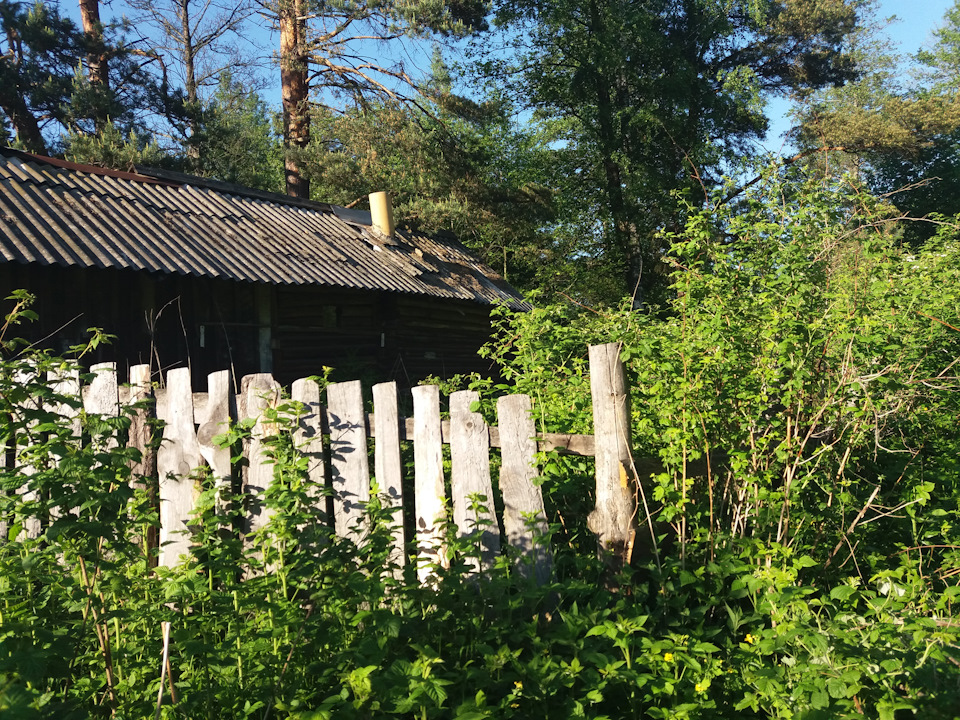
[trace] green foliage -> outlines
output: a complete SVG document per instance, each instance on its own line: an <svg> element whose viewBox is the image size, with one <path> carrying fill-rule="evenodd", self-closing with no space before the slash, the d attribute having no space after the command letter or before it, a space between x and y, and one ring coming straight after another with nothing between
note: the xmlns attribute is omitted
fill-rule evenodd
<svg viewBox="0 0 960 720"><path fill-rule="evenodd" d="M13 130L22 149L46 155L50 147L58 148L61 133L92 133L109 122L120 128L120 135L142 130L146 116L162 107L169 98L146 69L147 63L137 56L126 37L130 28L123 22L107 24L99 41L88 37L67 18L61 15L55 4L38 1L32 4L4 0L0 5L0 22L4 31L0 37L0 124ZM109 58L106 84L92 83L84 73L83 66L89 53L97 53Z"/></svg>
<svg viewBox="0 0 960 720"><path fill-rule="evenodd" d="M205 177L271 192L283 192L283 153L281 140L276 131L276 119L258 94L247 90L233 78L229 71L221 74L216 90L209 101L205 103L195 135L190 138L188 164L190 172Z"/></svg>
<svg viewBox="0 0 960 720"><path fill-rule="evenodd" d="M753 186L737 206L720 203L692 216L683 231L671 236L672 296L666 306L639 313L628 308L574 313L569 306L506 316L501 321L501 341L487 349L503 366L504 377L534 397L544 430L557 430L544 419L561 419L570 430L589 431L575 422L589 404L582 342L620 340L633 378L634 441L639 454L658 456L666 469L648 481L662 521L669 524L680 543L693 542L698 531L714 536L763 537L787 547L816 545L826 565L849 557L847 527L863 508L865 528L855 522L855 538L886 543L919 541L910 522L900 522L928 501L933 482L940 498L952 497L956 475L950 465L941 463L949 433L932 432L955 413L956 386L949 368L960 353L955 289L957 261L956 225L946 225L940 237L917 255L896 245L899 230L889 207L875 201L851 178L825 182L790 171ZM709 457L714 461L707 478L692 478L691 468ZM893 517L881 525L882 507Z"/></svg>
<svg viewBox="0 0 960 720"><path fill-rule="evenodd" d="M643 479L659 554L654 562L641 532L633 566L611 579L582 523L590 506L591 466L585 459L550 455L542 466L556 571L552 582L535 588L502 560L481 577L464 574L481 552L474 539L459 540L448 526L449 564L421 586L414 567L393 566L387 508L375 497L365 508L357 544L332 535L295 434L302 405L287 401L265 412L279 433L267 442L275 479L262 500L268 525L241 538L243 499L199 469L191 554L175 569L156 568L142 541L158 521L130 483L132 454L123 443L128 421L51 410L79 405L45 377L72 364L21 346L8 336L29 316L28 296L18 293L2 335L6 354L0 366L0 418L18 469L0 468L0 521L7 523L0 545L0 707L5 717L150 717L160 696L162 717L355 718L724 718L951 717L960 703L960 641L956 611L958 563L955 368L958 351L958 242L952 225L919 254L902 250L888 207L871 200L854 181L811 180L795 172L768 175L734 208L718 203L673 238L670 303L647 311L539 306L530 313L500 313L501 342L488 349L504 368L504 388L475 378L485 397L510 387L531 393L542 430L589 432L589 386L583 351L587 342L620 339L633 382L636 454L658 454L665 471ZM170 679L160 682L164 623L170 622ZM236 448L254 424L227 427L218 442ZM711 475L696 474L691 467L709 452Z"/></svg>
<svg viewBox="0 0 960 720"><path fill-rule="evenodd" d="M960 118L960 97L957 93L960 76L957 72L959 10L955 4L945 15L942 25L932 33L936 40L934 46L907 59L892 52L889 40L878 39L876 27L863 29L854 36L853 49L864 72L857 81L823 91L808 99L799 112L800 125L796 137L804 152L818 151L814 162L827 174L850 168L860 172L877 194L886 194L901 212L915 218L957 214L960 208L957 203L956 150ZM915 222L904 228L904 238L918 248L936 233L935 223ZM906 70L907 63L915 63L912 74Z"/></svg>
<svg viewBox="0 0 960 720"><path fill-rule="evenodd" d="M304 173L311 178L315 198L346 205L365 202L369 193L389 188L398 224L426 232L452 232L477 255L519 287L532 287L542 271L542 258L548 242L543 229L552 214L550 193L542 186L536 163L547 153L535 135L515 127L507 104L494 100L476 103L452 94L448 71L437 52L434 57L434 78L424 90L427 96L415 107L396 102L366 104L343 112L320 109L312 117L313 144L304 152Z"/></svg>
<svg viewBox="0 0 960 720"><path fill-rule="evenodd" d="M111 122L105 125L99 132L92 134L75 132L67 133L63 138L65 158L74 162L130 171L137 165L162 168L179 169L179 163L154 142L136 134L132 129L125 137L116 125Z"/></svg>
<svg viewBox="0 0 960 720"><path fill-rule="evenodd" d="M748 154L751 141L765 133L764 99L767 92L798 93L851 80L856 71L843 43L857 25L859 3L830 0L704 2L595 0L586 4L561 0L507 0L495 4L496 22L506 29L507 58L485 38L476 49L483 72L539 120L555 151L551 165L553 185L563 196L559 240L568 262L557 267L561 277L575 282L579 297L613 302L638 290L643 301L652 302L668 280L661 262L667 230L676 231L684 224L685 208L678 196L700 197L718 182L718 171Z"/></svg>

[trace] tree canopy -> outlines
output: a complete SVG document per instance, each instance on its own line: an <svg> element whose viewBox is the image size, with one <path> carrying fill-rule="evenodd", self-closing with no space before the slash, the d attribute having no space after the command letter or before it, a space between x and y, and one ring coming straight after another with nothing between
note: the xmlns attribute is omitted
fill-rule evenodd
<svg viewBox="0 0 960 720"><path fill-rule="evenodd" d="M672 235L718 186L754 161L770 122L767 102L778 96L799 104L794 140L801 156L832 158L823 168L855 167L880 195L911 187L890 197L903 212L916 216L957 211L954 172L960 111L957 75L960 10L949 12L931 47L915 57L926 71L913 79L884 47L870 0L591 0L585 3L556 0L451 1L315 3L310 0L279 0L259 6L192 0L133 0L101 21L99 3L81 3L82 29L51 4L1 1L0 109L5 133L22 148L110 165L152 164L324 200L354 203L374 188L394 191L400 220L425 229L451 229L522 287L562 292L586 304L633 297L636 305L662 303L668 285L664 260ZM929 235L928 225L906 231L913 243Z"/></svg>
<svg viewBox="0 0 960 720"><path fill-rule="evenodd" d="M750 152L751 142L765 133L764 97L771 93L799 95L854 79L857 70L844 41L857 26L859 3L851 0L801 0L715 3L698 0L658 0L640 3L617 0L563 1L518 0L496 4L496 21L504 30L509 57L485 56L481 66L494 83L504 85L515 99L549 127L558 148L556 160L577 201L569 206L570 231L585 239L573 252L599 259L612 293L645 296L657 286L662 267L660 233L678 228L683 215L677 194L692 196L716 184L722 171Z"/></svg>

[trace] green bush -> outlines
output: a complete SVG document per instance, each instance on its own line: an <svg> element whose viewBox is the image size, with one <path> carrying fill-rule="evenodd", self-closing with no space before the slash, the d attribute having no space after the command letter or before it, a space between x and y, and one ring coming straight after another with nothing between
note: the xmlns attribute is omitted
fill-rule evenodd
<svg viewBox="0 0 960 720"><path fill-rule="evenodd" d="M635 454L658 456L665 471L641 478L646 504L633 565L612 578L583 523L591 502L592 467L583 458L545 457L542 478L556 557L554 581L540 588L525 582L504 562L480 579L464 573L471 550L451 537L453 565L420 586L412 568L392 568L385 510L375 497L365 508L370 531L358 545L334 537L317 515L302 456L292 439L299 405L285 403L268 418L282 429L270 446L276 478L264 501L276 511L269 526L241 543L236 534L240 499L214 490L200 470L193 554L175 569L156 569L141 540L158 520L129 482L134 453L123 448L128 421L79 414L80 428L48 408L77 402L58 394L45 375L70 364L7 341L0 371L0 414L5 442L19 455L19 469L0 468L0 520L8 524L0 546L0 710L4 717L153 717L180 718L704 718L952 718L960 707L958 523L956 365L960 337L957 226L948 223L935 241L915 255L898 247L898 224L852 181L829 183L786 174L758 183L736 209L720 203L692 219L675 243L672 298L666 307L575 312L567 305L499 316L500 338L488 351L501 363L507 386L531 393L542 430L591 432L585 344L620 340L632 380ZM162 623L170 622L170 677L161 684ZM231 446L250 429L240 424L220 439ZM477 380L488 398L503 388ZM692 469L709 456L709 475Z"/></svg>

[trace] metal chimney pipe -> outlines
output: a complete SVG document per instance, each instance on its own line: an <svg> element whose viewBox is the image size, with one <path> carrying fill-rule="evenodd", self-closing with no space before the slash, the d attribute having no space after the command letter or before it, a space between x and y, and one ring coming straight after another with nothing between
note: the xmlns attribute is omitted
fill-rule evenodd
<svg viewBox="0 0 960 720"><path fill-rule="evenodd" d="M382 191L369 194L369 199L372 222L372 226L388 237L393 237L395 227L392 204L388 192Z"/></svg>

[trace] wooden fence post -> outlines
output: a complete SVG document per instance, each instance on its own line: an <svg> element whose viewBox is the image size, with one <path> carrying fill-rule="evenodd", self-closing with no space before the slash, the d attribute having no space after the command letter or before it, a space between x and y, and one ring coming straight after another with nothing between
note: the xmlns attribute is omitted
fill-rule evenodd
<svg viewBox="0 0 960 720"><path fill-rule="evenodd" d="M401 568L405 563L405 544L403 514L402 469L400 447L400 431L396 382L379 383L373 386L375 438L375 471L374 475L385 503L391 511L391 520L394 538L394 549L391 555L391 561Z"/></svg>
<svg viewBox="0 0 960 720"><path fill-rule="evenodd" d="M601 550L612 553L615 569L630 560L635 531L634 520L636 509L636 479L633 475L633 464L630 447L631 435L631 416L624 368L619 358L620 346L617 342L589 347L589 357L596 452L596 506L588 517L588 526L598 537Z"/></svg>
<svg viewBox="0 0 960 720"><path fill-rule="evenodd" d="M415 387L411 389L414 408L415 504L418 562L417 571L422 583L431 577L431 569L423 560L431 561L443 565L446 561L443 550L442 525L445 519L445 495L443 469L442 434L439 400L439 388L433 385Z"/></svg>
<svg viewBox="0 0 960 720"><path fill-rule="evenodd" d="M95 375L89 385L83 389L83 405L86 412L112 417L118 417L120 408L119 401L119 389L115 362L93 364L89 371ZM110 449L116 446L117 442L115 438L108 438L105 449Z"/></svg>
<svg viewBox="0 0 960 720"><path fill-rule="evenodd" d="M450 394L451 438L451 483L454 518L459 537L478 541L479 547L479 559L484 570L492 568L495 556L500 553L500 533L494 509L494 499L490 475L489 453L490 445L488 427L480 414L471 411L471 405L479 400L479 396L475 391L463 390ZM475 496L482 504L472 508ZM470 562L475 565L476 561L471 558Z"/></svg>
<svg viewBox="0 0 960 720"><path fill-rule="evenodd" d="M142 407L131 414L131 423L127 444L141 453L141 460L134 462L131 468L133 486L146 490L154 502L156 501L156 455L151 446L152 433L150 428L148 410ZM143 364L130 367L129 388L128 402L132 405L150 397L152 393L150 365Z"/></svg>
<svg viewBox="0 0 960 720"><path fill-rule="evenodd" d="M80 372L78 367L72 367L65 373L58 371L49 371L47 377L49 387L57 395L72 398L79 402L81 398ZM75 442L80 443L82 439L82 428L80 416L80 408L69 403L56 403L49 407L50 411L58 415L65 421L69 419L71 432ZM50 507L51 520L55 520L62 515L63 509L59 507Z"/></svg>
<svg viewBox="0 0 960 720"><path fill-rule="evenodd" d="M32 476L35 472L35 468L29 464L23 462L21 448L28 447L32 429L37 424L36 420L26 421L27 415L25 410L39 410L42 406L42 400L36 397L30 397L27 401L19 406L18 411L24 413L21 417L25 422L25 426L31 430L25 437L22 432L16 442L15 464L19 473L25 478ZM25 538L38 538L42 529L39 517L27 517L22 525ZM21 385L26 385L34 382L38 379L34 364L30 364L30 371L22 368L15 371L15 382ZM26 503L37 499L36 491L30 489L25 485L16 491Z"/></svg>
<svg viewBox="0 0 960 720"><path fill-rule="evenodd" d="M222 498L225 492L230 490L232 480L231 447L219 447L212 439L227 431L231 417L233 394L231 390L231 381L230 372L225 370L208 374L207 383L207 402L204 415L200 420L197 435L201 454L211 469L217 493L218 508L222 508Z"/></svg>
<svg viewBox="0 0 960 720"><path fill-rule="evenodd" d="M194 507L195 491L192 471L200 465L201 456L194 425L194 410L190 368L176 368L168 371L166 379L166 389L163 402L157 410L164 422L163 439L157 454L160 504L160 543L159 564L166 567L172 567L178 564L180 556L189 553L190 539L187 527L187 520Z"/></svg>
<svg viewBox="0 0 960 720"><path fill-rule="evenodd" d="M504 529L509 543L517 555L519 572L526 577L533 577L538 585L546 584L552 572L552 556L546 543L547 525L541 489L533 483L538 474L535 462L537 447L535 424L532 415L532 402L528 395L510 395L498 399L497 410L502 462L500 474L500 484L504 505Z"/></svg>
<svg viewBox="0 0 960 720"><path fill-rule="evenodd" d="M266 422L263 416L268 407L275 406L279 398L280 387L269 373L259 373L246 376L241 380L241 392L244 398L245 419L252 418L256 419L246 450L248 465L245 471L244 491L247 495L248 506L247 519L247 532L253 533L267 524L272 514L265 506L265 494L268 487L272 484L274 475L274 466L267 456L264 444L265 438L276 433L271 423Z"/></svg>
<svg viewBox="0 0 960 720"><path fill-rule="evenodd" d="M294 435L294 441L297 448L308 460L307 477L310 484L308 495L313 499L314 509L318 523L326 524L326 497L323 491L326 483L326 477L323 453L323 418L324 409L320 401L320 388L316 381L308 379L298 379L293 384L291 390L291 399L304 404L304 414L298 418L298 426Z"/></svg>
<svg viewBox="0 0 960 720"><path fill-rule="evenodd" d="M361 381L340 382L327 387L327 399L329 418L330 445L335 513L334 524L337 535L359 541L365 533L358 525L363 515L362 505L369 500L370 481L367 448L366 414L363 407Z"/></svg>
<svg viewBox="0 0 960 720"><path fill-rule="evenodd" d="M140 452L140 460L131 462L131 484L133 488L142 490L146 495L151 510L159 515L159 504L156 451L152 443L152 429L150 421L150 410L144 407L131 411L131 421L127 444ZM125 404L133 405L152 396L151 367L147 363L130 367L129 389ZM152 552L159 547L159 529L152 524L146 529L145 550L149 567L155 567L158 557Z"/></svg>

